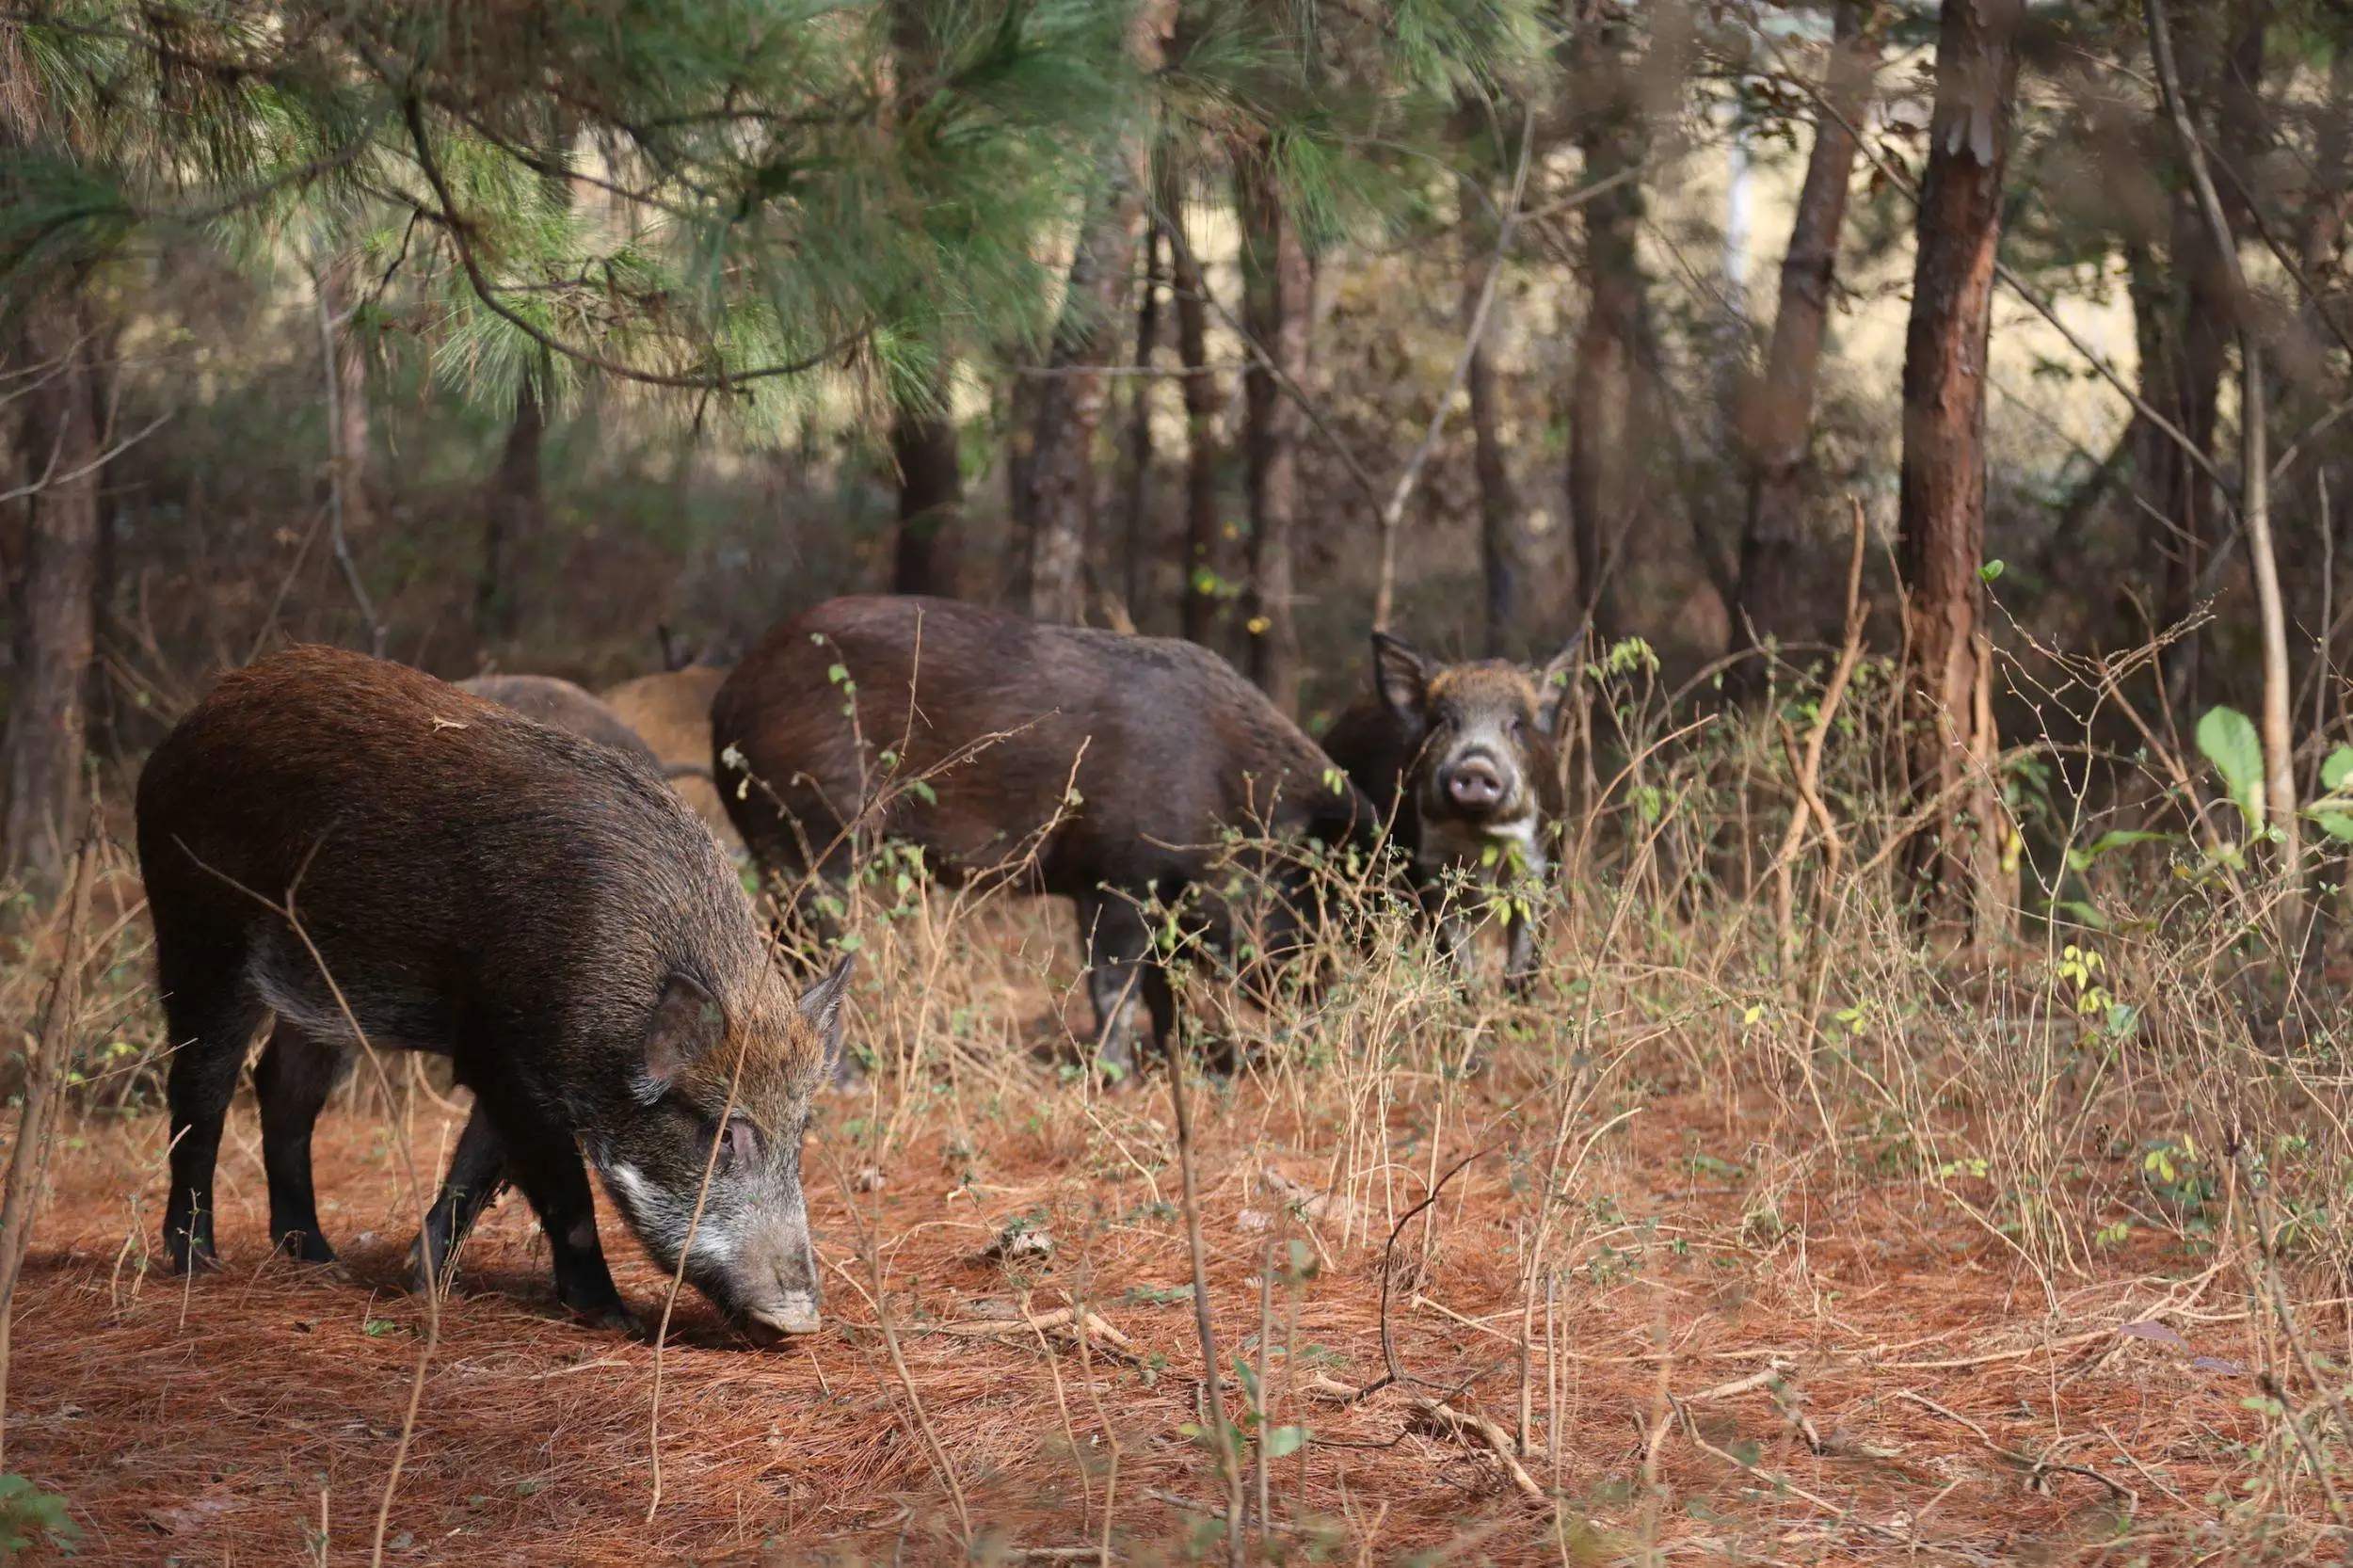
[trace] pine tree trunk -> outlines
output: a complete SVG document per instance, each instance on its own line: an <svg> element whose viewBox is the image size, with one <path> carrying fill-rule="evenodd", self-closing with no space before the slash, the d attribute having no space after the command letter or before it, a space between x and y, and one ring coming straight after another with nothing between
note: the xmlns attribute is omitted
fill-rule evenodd
<svg viewBox="0 0 2353 1568"><path fill-rule="evenodd" d="M1640 376L1646 283L1637 248L1645 204L1641 181L1629 175L1644 162L1648 140L1636 79L1638 62L1628 37L1632 23L1593 7L1579 23L1574 56L1592 93L1576 130L1587 184L1627 174L1625 182L1583 206L1584 241L1581 267L1587 307L1576 344L1569 408L1567 497L1578 600L1593 629L1607 642L1619 625L1609 556L1617 541L1634 539L1633 512L1644 504L1635 409Z"/></svg>
<svg viewBox="0 0 2353 1568"><path fill-rule="evenodd" d="M487 524L485 556L477 588L476 617L478 634L487 640L511 637L519 626L522 610L521 568L532 548L544 533L546 512L541 460L545 431L544 410L535 382L527 378L518 392L513 418L500 461L485 495Z"/></svg>
<svg viewBox="0 0 2353 1568"><path fill-rule="evenodd" d="M898 519L893 576L895 593L956 597L963 491L958 430L948 406L952 376L944 364L935 380L933 404L922 408L903 403L895 409L889 441L899 479Z"/></svg>
<svg viewBox="0 0 2353 1568"><path fill-rule="evenodd" d="M335 323L336 429L333 433L333 451L342 469L344 522L347 536L364 540L371 534L374 518L373 471L370 456L372 417L365 349L352 313L359 299L360 258L350 252L329 263L321 279L322 292Z"/></svg>
<svg viewBox="0 0 2353 1568"><path fill-rule="evenodd" d="M1016 522L1026 530L1025 597L1028 613L1037 619L1075 623L1083 618L1092 523L1103 505L1096 446L1110 398L1105 368L1122 363L1126 347L1124 334L1148 162L1141 145L1122 144L1103 149L1096 189L1081 222L1048 371L1027 393L1029 439L1020 451ZM1164 57L1176 0L1145 0L1131 12L1128 43L1140 70L1156 71Z"/></svg>
<svg viewBox="0 0 2353 1568"><path fill-rule="evenodd" d="M1499 390L1490 344L1498 334L1491 325L1472 347L1465 380L1473 436L1481 530L1485 650L1490 657L1503 657L1509 647L1517 619L1520 505L1500 433ZM1458 224L1464 247L1463 319L1466 329L1474 320L1488 264L1493 264L1494 227L1478 185L1466 177L1461 184L1462 204Z"/></svg>
<svg viewBox="0 0 2353 1568"><path fill-rule="evenodd" d="M1294 532L1300 510L1299 458L1305 419L1295 401L1282 390L1277 375L1298 386L1307 374L1312 278L1309 260L1292 216L1284 211L1263 147L1245 158L1237 174L1237 203L1241 217L1244 328L1274 368L1255 360L1245 377L1245 442L1249 523L1249 578L1245 598L1248 668L1252 678L1284 713L1296 713L1300 680L1299 643L1295 622Z"/></svg>
<svg viewBox="0 0 2353 1568"><path fill-rule="evenodd" d="M1216 379L1207 374L1208 294L1198 259L1184 232L1181 204L1174 181L1163 181L1160 206L1171 231L1172 277L1187 437L1183 581L1179 606L1182 636L1207 646L1214 641L1220 599L1218 591L1225 574L1217 493L1217 472L1222 454L1218 427L1221 399Z"/></svg>
<svg viewBox="0 0 2353 1568"><path fill-rule="evenodd" d="M0 870L47 887L60 874L82 811L82 766L87 744L86 687L94 654L92 593L99 538L99 439L93 406L86 311L77 287L69 285L25 314L11 384L24 390L19 483L36 487L29 498L24 574L13 613L18 677L0 749L5 763L6 807L0 840Z"/></svg>
<svg viewBox="0 0 2353 1568"><path fill-rule="evenodd" d="M1823 93L1831 111L1817 114L1816 136L1796 206L1780 279L1777 309L1763 379L1751 389L1740 414L1749 473L1732 626L1732 649L1761 648L1769 640L1806 640L1825 628L1824 606L1807 601L1801 584L1809 544L1806 520L1811 492L1806 471L1830 302L1857 146L1849 127L1857 123L1877 48L1863 39L1866 0L1838 0ZM1766 673L1759 659L1743 659L1730 667L1725 683L1736 694L1762 689Z"/></svg>
<svg viewBox="0 0 2353 1568"><path fill-rule="evenodd" d="M1028 569L1027 612L1037 619L1077 624L1083 618L1090 525L1102 505L1096 446L1108 401L1109 380L1102 368L1124 360L1123 308L1131 280L1136 223L1142 210L1126 156L1123 152L1107 159L1104 183L1083 227L1071 266L1061 325L1044 375L1034 378L1027 463Z"/></svg>
<svg viewBox="0 0 2353 1568"><path fill-rule="evenodd" d="M1905 582L1908 634L1902 702L1908 778L1914 801L1934 807L1912 842L1913 869L1930 894L1930 914L1961 913L1981 939L2004 926L2011 902L2001 888L2003 820L1990 764L1996 756L1991 728L1990 665L1982 625L1982 565L1985 499L1984 374L2017 63L2013 44L2023 0L1944 0L1930 145L1918 214L1913 297L1906 343L1898 555Z"/></svg>
<svg viewBox="0 0 2353 1568"><path fill-rule="evenodd" d="M1144 603L1144 583L1151 556L1149 509L1154 447L1151 423L1153 380L1147 373L1130 378L1129 421L1127 442L1127 485L1123 502L1125 549L1123 594L1130 622L1141 621ZM1160 290L1160 229L1157 223L1147 223L1140 296L1136 311L1134 365L1147 372L1158 345Z"/></svg>

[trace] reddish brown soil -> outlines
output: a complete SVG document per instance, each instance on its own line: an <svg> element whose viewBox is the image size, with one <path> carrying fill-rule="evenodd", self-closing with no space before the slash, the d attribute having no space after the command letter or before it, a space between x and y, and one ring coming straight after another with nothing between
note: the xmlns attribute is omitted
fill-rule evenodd
<svg viewBox="0 0 2353 1568"><path fill-rule="evenodd" d="M1273 1465L1273 1558L1387 1561L1450 1545L1449 1561L1607 1561L1657 1541L1674 1561L2058 1560L2183 1557L2258 1430L2244 1372L2189 1365L2190 1350L2114 1333L2205 1265L2151 1249L2104 1281L2064 1280L2058 1314L2004 1241L1902 1191L1782 1198L1779 1236L1742 1226L1743 1197L1687 1174L1691 1133L1721 1141L1720 1111L1671 1100L1634 1119L1613 1149L1625 1231L1584 1247L1559 1301L1558 1448L1548 1449L1542 1304L1537 1308L1531 1472L1563 1499L1559 1513L1516 1493L1490 1456L1413 1421L1405 1386L1348 1406L1303 1387L1316 1374L1361 1384L1382 1371L1379 1242L1335 1243L1289 1324L1286 1291L1273 1291L1274 1342L1300 1348L1296 1375L1273 1363L1273 1422L1313 1429L1304 1450ZM904 1144L856 1216L823 1136L811 1143L812 1206L829 1267L826 1331L775 1351L733 1343L701 1302L684 1297L661 1372L661 1501L649 1519L653 1347L568 1322L553 1311L529 1212L510 1196L472 1242L443 1319L387 1528L387 1562L957 1561L963 1530L936 1442L983 1560L1098 1540L1126 1560L1224 1560L1213 1535L1224 1499L1213 1462L1191 1437L1201 1368L1174 1163L1146 1177L1114 1155L1090 1160L1075 1091L1050 1090L1028 1130L1002 1136L976 1163L936 1133ZM144 1269L160 1204L163 1127L152 1117L69 1129L15 1313L5 1464L69 1498L87 1563L365 1561L423 1346L424 1309L398 1288L413 1212L392 1126L338 1107L319 1130L319 1189L347 1277L264 1258L262 1187L249 1106L239 1105L223 1161L220 1274L187 1283ZM1399 1363L1429 1391L1513 1428L1519 1387L1515 1173L1501 1154L1474 1161L1444 1196L1429 1265L1412 1229L1393 1323ZM1313 1186L1321 1161L1285 1144L1285 1115L1248 1080L1228 1096L1199 1096L1203 1221L1222 1353L1257 1355L1260 1256L1292 1220L1258 1175L1270 1163ZM1080 1291L1144 1360L1095 1359L1093 1383L1068 1337L969 1338L936 1332L1017 1300L1042 1314ZM2168 1319L2197 1352L2254 1363L2234 1280ZM1687 1405L1689 1429L1667 1404L1762 1368L1769 1352L1789 1363L1788 1398L1824 1439L1816 1453L1769 1388ZM981 1255L1014 1217L1042 1222L1059 1243L1050 1261L1004 1265ZM652 1320L666 1282L608 1224L622 1289ZM919 1413L875 1329L869 1225ZM1138 1137L1167 1112L1158 1088L1099 1114ZM456 1128L436 1111L416 1117L413 1145L428 1169ZM2036 1470L1996 1448L2094 1470L2132 1494L2129 1507L2090 1475ZM1641 1485L1647 1435L1664 1414L1652 1501Z"/></svg>

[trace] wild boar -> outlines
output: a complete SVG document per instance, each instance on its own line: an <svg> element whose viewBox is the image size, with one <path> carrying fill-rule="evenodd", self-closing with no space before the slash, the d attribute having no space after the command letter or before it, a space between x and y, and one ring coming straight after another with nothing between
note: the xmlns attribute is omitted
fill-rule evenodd
<svg viewBox="0 0 2353 1568"><path fill-rule="evenodd" d="M571 681L541 675L484 675L456 683L460 689L520 713L529 718L634 756L663 773L662 760L634 728L612 707Z"/></svg>
<svg viewBox="0 0 2353 1568"><path fill-rule="evenodd" d="M1163 1039L1174 1009L1167 977L1156 961L1148 906L1198 888L1204 939L1230 944L1238 911L1206 882L1228 850L1223 835L1297 834L1335 846L1370 829L1371 807L1313 743L1219 657L1192 643L1045 624L949 600L879 596L834 599L777 629L733 670L712 704L714 771L724 800L755 860L788 888L846 877L855 839L883 835L917 845L943 879L1005 874L1030 889L1075 899L1100 1062L1116 1080L1132 1069L1138 995L1148 1011L1153 1043ZM1264 919L1270 957L1300 939L1299 865L1243 849L1236 861L1248 887L1271 893Z"/></svg>
<svg viewBox="0 0 2353 1568"><path fill-rule="evenodd" d="M1440 665L1399 637L1375 631L1372 634L1374 691L1347 709L1325 736L1325 747L1369 798L1401 853L1424 906L1437 919L1441 947L1466 963L1466 928L1459 891L1447 888L1450 875L1495 887L1545 879L1551 859L1547 827L1558 819L1561 796L1556 740L1565 684L1575 669L1565 652L1538 673L1500 659ZM1513 900L1500 903L1508 931L1507 983L1524 990L1536 965L1534 921L1515 917Z"/></svg>
<svg viewBox="0 0 2353 1568"><path fill-rule="evenodd" d="M559 1301L590 1320L628 1320L600 1246L583 1153L651 1256L684 1275L735 1320L790 1334L817 1326L819 1287L799 1173L801 1138L823 1060L837 1047L847 968L838 968L795 1000L740 883L709 834L637 758L542 725L415 671L339 649L297 647L225 677L147 761L136 790L137 840L173 1055L167 1085L172 1143L164 1243L175 1270L216 1265L212 1180L226 1112L256 1027L276 1020L255 1070L273 1240L301 1260L333 1260L315 1211L309 1142L341 1060L360 1045L446 1054L475 1104L417 1246L420 1275L439 1281L471 1224L505 1181L521 1189L545 1226Z"/></svg>
<svg viewBox="0 0 2353 1568"><path fill-rule="evenodd" d="M744 848L712 781L710 712L713 697L728 673L728 667L696 664L632 680L605 690L600 698L651 747L680 795L710 827L731 855L741 855Z"/></svg>

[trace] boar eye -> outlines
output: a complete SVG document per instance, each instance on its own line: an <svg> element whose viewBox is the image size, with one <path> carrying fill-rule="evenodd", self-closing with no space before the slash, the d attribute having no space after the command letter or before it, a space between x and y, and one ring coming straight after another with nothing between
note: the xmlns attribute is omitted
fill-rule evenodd
<svg viewBox="0 0 2353 1568"><path fill-rule="evenodd" d="M725 1172L745 1166L757 1161L760 1152L760 1139L758 1131L747 1117L733 1114L728 1121L718 1160L718 1171Z"/></svg>

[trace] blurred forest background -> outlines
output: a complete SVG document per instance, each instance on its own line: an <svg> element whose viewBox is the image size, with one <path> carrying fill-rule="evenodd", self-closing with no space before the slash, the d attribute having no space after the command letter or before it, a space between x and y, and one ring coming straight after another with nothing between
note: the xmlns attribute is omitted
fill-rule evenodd
<svg viewBox="0 0 2353 1568"><path fill-rule="evenodd" d="M2353 548L2337 549L2352 436L2344 237L2353 140L2353 17L2325 0L2088 4L1547 0L625 0L478 6L35 2L0 10L0 555L7 580L6 856L37 881L59 863L87 757L136 758L211 677L278 637L332 639L456 676L500 667L606 682L691 658L724 663L784 616L846 589L927 590L1212 645L1316 728L1362 686L1366 629L1385 623L1449 655L1545 656L1572 636L1645 640L1672 682L1741 697L1837 648L1852 497L1866 521L1867 647L1903 661L1914 795L1955 802L1980 865L2005 808L1953 772L2041 712L2035 663L2164 643L2153 669L2115 662L2108 728L2179 734L2219 701L2262 712L2267 767L2316 770L2338 709L2329 656L2353 619Z"/></svg>

